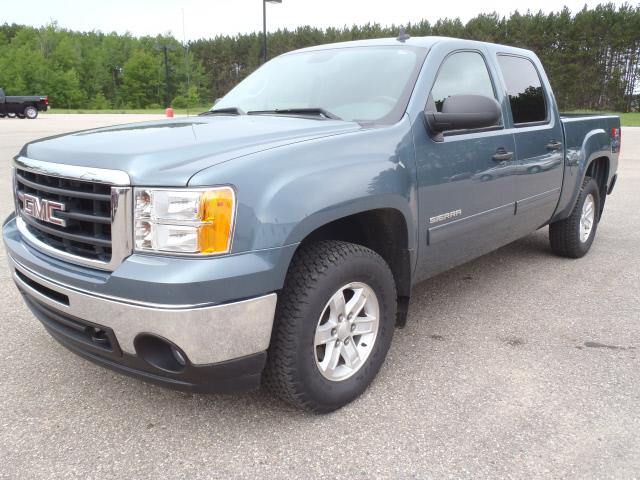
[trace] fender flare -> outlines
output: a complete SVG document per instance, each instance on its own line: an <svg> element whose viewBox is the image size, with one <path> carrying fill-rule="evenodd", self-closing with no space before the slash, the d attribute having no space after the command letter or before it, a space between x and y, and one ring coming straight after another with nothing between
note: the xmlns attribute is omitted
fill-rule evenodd
<svg viewBox="0 0 640 480"><path fill-rule="evenodd" d="M570 215L574 207L578 197L580 188L583 182L590 165L596 160L600 158L606 158L610 163L611 157L609 138L604 130L600 128L588 132L583 141L580 150L567 150L567 163L565 167L564 178L562 186L563 192L558 208L550 223L559 220L566 218Z"/></svg>

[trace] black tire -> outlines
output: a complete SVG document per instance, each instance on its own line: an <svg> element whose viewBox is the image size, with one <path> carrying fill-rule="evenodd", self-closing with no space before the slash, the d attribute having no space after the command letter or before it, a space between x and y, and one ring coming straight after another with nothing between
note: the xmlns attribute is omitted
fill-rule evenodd
<svg viewBox="0 0 640 480"><path fill-rule="evenodd" d="M374 379L384 360L390 345L395 327L397 300L395 282L389 266L377 253L360 245L337 241L323 241L301 246L294 258L287 274L285 285L279 298L263 383L275 395L297 407L319 413L325 413L338 409L358 397ZM376 339L370 354L353 376L340 381L333 381L324 377L316 364L314 345L314 336L319 319L332 295L342 286L352 282L362 282L372 288L378 300L381 316Z"/></svg>
<svg viewBox="0 0 640 480"><path fill-rule="evenodd" d="M0 118L5 118L6 115L4 114L0 114Z"/></svg>
<svg viewBox="0 0 640 480"><path fill-rule="evenodd" d="M38 116L38 111L36 107L32 106L27 106L24 111L24 116L29 119L36 119Z"/></svg>
<svg viewBox="0 0 640 480"><path fill-rule="evenodd" d="M7 116L9 118L15 118L16 116L16 114L14 113L8 113Z"/></svg>
<svg viewBox="0 0 640 480"><path fill-rule="evenodd" d="M595 237L600 216L600 209L601 201L599 189L596 181L589 177L585 177L575 205L569 217L565 219L550 224L549 229L549 237L552 250L556 255L571 258L581 258L588 252L593 242ZM580 228L581 216L584 204L589 195L592 195L594 202L594 216L593 225L586 241L582 241L580 237Z"/></svg>
<svg viewBox="0 0 640 480"><path fill-rule="evenodd" d="M23 114L16 114L17 118L21 119L25 119L27 117Z"/></svg>

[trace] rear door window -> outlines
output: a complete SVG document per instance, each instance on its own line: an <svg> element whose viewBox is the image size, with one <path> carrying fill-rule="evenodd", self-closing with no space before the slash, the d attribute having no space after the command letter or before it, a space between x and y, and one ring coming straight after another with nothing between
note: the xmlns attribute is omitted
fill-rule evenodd
<svg viewBox="0 0 640 480"><path fill-rule="evenodd" d="M533 63L527 58L505 55L499 55L497 59L506 84L514 125L533 123L546 122L547 118L547 110L543 88L537 71Z"/></svg>

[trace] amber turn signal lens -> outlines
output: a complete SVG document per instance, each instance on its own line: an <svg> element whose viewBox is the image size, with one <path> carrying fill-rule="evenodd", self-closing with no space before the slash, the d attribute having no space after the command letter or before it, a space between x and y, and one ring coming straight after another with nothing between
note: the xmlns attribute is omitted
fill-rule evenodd
<svg viewBox="0 0 640 480"><path fill-rule="evenodd" d="M199 216L202 223L198 229L198 244L200 253L224 253L228 252L230 245L234 211L234 193L231 188L227 187L204 192L201 196L200 201Z"/></svg>

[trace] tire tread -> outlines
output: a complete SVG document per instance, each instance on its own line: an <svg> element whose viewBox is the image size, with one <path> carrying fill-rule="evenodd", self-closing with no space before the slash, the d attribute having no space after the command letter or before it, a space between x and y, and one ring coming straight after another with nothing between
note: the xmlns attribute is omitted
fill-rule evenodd
<svg viewBox="0 0 640 480"><path fill-rule="evenodd" d="M581 243L579 237L579 225L582 207L588 186L592 181L595 186L595 181L590 177L585 177L581 186L580 193L575 205L569 217L555 222L549 225L549 238L552 251L559 256L570 258L579 258L585 255L589 248L591 240L586 250ZM595 235L598 222L598 215L600 199L596 198L596 209L592 236Z"/></svg>

